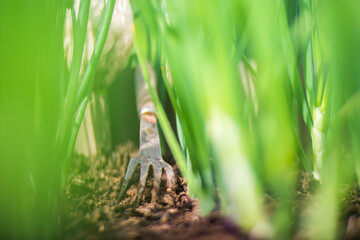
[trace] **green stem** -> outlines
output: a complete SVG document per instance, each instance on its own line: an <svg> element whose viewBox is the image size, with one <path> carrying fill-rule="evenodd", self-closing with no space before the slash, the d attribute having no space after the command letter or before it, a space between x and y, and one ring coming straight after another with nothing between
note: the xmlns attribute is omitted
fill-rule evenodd
<svg viewBox="0 0 360 240"><path fill-rule="evenodd" d="M321 110L325 112L328 107L329 100L330 88L330 84L327 82L325 82L325 85L322 99L320 107Z"/></svg>
<svg viewBox="0 0 360 240"><path fill-rule="evenodd" d="M256 71L248 59L245 54L242 54L242 58L245 64L251 72L255 78L255 80L258 80L258 75Z"/></svg>
<svg viewBox="0 0 360 240"><path fill-rule="evenodd" d="M323 163L323 154L325 149L326 133L325 120L326 122L326 112L321 110L321 108L316 108L313 114L314 122L314 124L311 130L311 135L313 151L314 159L313 165L314 169L314 177L319 180L320 180L321 176L321 172Z"/></svg>
<svg viewBox="0 0 360 240"><path fill-rule="evenodd" d="M76 141L77 137L81 124L83 118L87 105L89 97L86 97L83 101L80 106L79 111L75 119L74 125L72 131L68 147L67 156L66 158L70 158L72 153L75 146Z"/></svg>
<svg viewBox="0 0 360 240"><path fill-rule="evenodd" d="M187 181L189 192L190 195L195 194L195 191L192 190L197 188L193 186L195 181L196 181L192 173L192 166L190 158L189 149L189 147L191 147L195 146L195 143L193 142L193 138L191 137L189 129L186 123L186 121L182 111L177 100L174 92L166 75L166 70L162 69L163 80L165 84L170 99L176 113L177 125L178 130L178 134L184 134L185 138L185 140L183 137L179 139L181 141L183 151L185 155L186 163L186 169L182 170L182 174L184 170L185 171L187 172ZM185 141L186 139L187 143Z"/></svg>
<svg viewBox="0 0 360 240"><path fill-rule="evenodd" d="M324 77L324 69L322 56L319 41L319 33L315 5L315 1L311 0L311 5L312 27L312 37L313 53L316 70L317 87L316 100L316 107L320 107L322 103L324 95L325 84L326 84Z"/></svg>
<svg viewBox="0 0 360 240"><path fill-rule="evenodd" d="M280 0L279 13L279 19L280 17L279 25L281 42L283 46L284 51L283 52L285 59L289 75L291 85L295 96L302 111L303 118L305 123L310 130L313 125L313 120L311 116L311 111L304 93L299 72L297 67L294 49L288 27L287 16L286 18L285 8L283 0Z"/></svg>
<svg viewBox="0 0 360 240"><path fill-rule="evenodd" d="M93 54L87 67L79 88L76 98L76 103L80 103L84 98L89 95L92 89L94 79L93 76L100 58L102 51L104 47L109 29L116 0L109 0L101 17L99 27L99 31L96 38Z"/></svg>
<svg viewBox="0 0 360 240"><path fill-rule="evenodd" d="M74 149L77 137L81 124L87 105L88 101L88 97L86 97L83 101L80 106L80 108L76 117L75 120L70 137L69 144L68 142L67 152L65 158L65 163L63 164L63 168L61 172L62 173L62 177L61 182L62 180L62 185L60 186L64 187L66 183L68 172L67 166L68 166L70 159Z"/></svg>
<svg viewBox="0 0 360 240"><path fill-rule="evenodd" d="M169 95L170 100L173 106L176 113L181 126L181 128L185 136L185 138L188 142L189 143L185 145L191 146L195 146L195 144L192 139L191 136L188 126L187 126L185 118L177 100L174 92L167 77L165 72L163 70L163 78L167 91ZM186 149L182 149L185 151L186 151Z"/></svg>
<svg viewBox="0 0 360 240"><path fill-rule="evenodd" d="M76 22L74 22L74 16L72 17L73 23L73 46L74 44L72 60L70 71L69 82L65 102L65 108L69 110L67 110L67 114L72 115L76 110L78 106L74 104L74 102L78 88L79 84L79 75L85 43L85 39L86 37L88 20L90 8L90 1L81 1L79 9L78 18Z"/></svg>

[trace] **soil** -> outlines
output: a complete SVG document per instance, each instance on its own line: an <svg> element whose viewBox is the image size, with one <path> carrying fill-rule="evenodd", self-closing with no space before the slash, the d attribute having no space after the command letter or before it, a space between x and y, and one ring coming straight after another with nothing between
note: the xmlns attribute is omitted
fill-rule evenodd
<svg viewBox="0 0 360 240"><path fill-rule="evenodd" d="M226 240L241 239L246 239L246 237L235 224L229 219L216 212L206 217L200 217L197 201L189 198L187 194L185 181L180 175L176 165L173 166L176 173L176 186L171 189L167 189L166 178L162 179L160 190L156 195L153 190L151 170L140 206L135 204L139 175L139 170L135 172L124 198L119 203L117 199L119 194L121 181L124 176L128 160L138 154L130 143L121 147L110 157L87 158L79 156L73 158L66 196L67 196L65 209L67 213L65 221L64 237L69 240L76 239L142 239L146 240L151 239L163 240L170 239L192 239L196 240L207 239L222 239Z"/></svg>
<svg viewBox="0 0 360 240"><path fill-rule="evenodd" d="M254 239L242 232L233 221L217 212L205 217L199 216L198 202L187 195L186 182L180 175L175 163L170 157L163 157L173 165L176 175L176 186L171 189L167 189L166 178L162 179L160 190L157 194L153 191L151 170L150 170L143 198L139 205L134 204L137 194L139 170L135 171L124 198L119 203L117 199L129 159L137 155L137 151L131 143L117 149L116 153L109 157L86 158L78 156L73 159L66 193L64 239L70 240L85 239L95 240L100 239L135 239L139 240L196 239L222 239L226 240L239 239ZM360 239L360 191L359 185L342 187L344 194L342 214L339 224L343 230L339 239ZM299 177L294 208L295 214L301 212L312 197L312 193L318 188L319 184L309 173L302 172ZM264 194L264 202L269 213L273 212L278 204L269 194ZM306 235L302 231L294 232L294 239L307 239Z"/></svg>

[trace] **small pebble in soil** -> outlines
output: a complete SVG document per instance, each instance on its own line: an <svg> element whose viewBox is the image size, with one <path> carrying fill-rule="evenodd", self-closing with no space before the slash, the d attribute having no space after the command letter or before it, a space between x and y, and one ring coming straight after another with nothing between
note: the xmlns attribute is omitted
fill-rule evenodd
<svg viewBox="0 0 360 240"><path fill-rule="evenodd" d="M177 212L178 214L178 209L174 208L169 209L168 211L170 214L175 215Z"/></svg>
<svg viewBox="0 0 360 240"><path fill-rule="evenodd" d="M355 215L351 215L348 220L346 231L346 239L358 239L360 236L360 231L359 233L360 225L360 219Z"/></svg>
<svg viewBox="0 0 360 240"><path fill-rule="evenodd" d="M193 224L199 224L200 222L200 217L198 216L194 216L191 220Z"/></svg>

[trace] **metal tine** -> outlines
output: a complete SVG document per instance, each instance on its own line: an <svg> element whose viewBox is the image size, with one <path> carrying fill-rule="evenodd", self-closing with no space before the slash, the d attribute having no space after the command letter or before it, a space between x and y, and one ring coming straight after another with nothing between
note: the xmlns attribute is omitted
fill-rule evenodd
<svg viewBox="0 0 360 240"><path fill-rule="evenodd" d="M118 199L120 201L123 197L127 188L129 182L133 174L136 167L140 162L140 157L138 156L136 157L131 159L129 162L127 169L126 174L124 178L120 192Z"/></svg>

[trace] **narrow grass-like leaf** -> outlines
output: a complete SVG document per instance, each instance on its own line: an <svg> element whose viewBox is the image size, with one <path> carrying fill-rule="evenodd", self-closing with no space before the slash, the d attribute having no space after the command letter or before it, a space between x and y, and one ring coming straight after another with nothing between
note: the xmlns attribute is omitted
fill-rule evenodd
<svg viewBox="0 0 360 240"><path fill-rule="evenodd" d="M299 104L305 122L309 129L311 129L313 122L309 105L306 98L301 82L301 80L297 66L295 57L294 52L294 48L291 40L290 33L288 27L288 23L286 18L284 5L282 0L279 0L279 17L280 35L282 44L284 49L283 53L285 57L289 74L290 81L296 98Z"/></svg>

